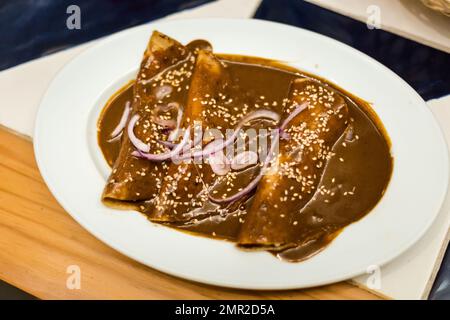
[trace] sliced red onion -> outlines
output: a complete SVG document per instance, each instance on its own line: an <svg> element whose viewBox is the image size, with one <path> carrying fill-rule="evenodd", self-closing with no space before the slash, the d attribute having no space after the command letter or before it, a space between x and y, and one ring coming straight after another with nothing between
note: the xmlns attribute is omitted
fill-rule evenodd
<svg viewBox="0 0 450 320"><path fill-rule="evenodd" d="M248 167L248 166L256 164L258 161L258 155L256 152L252 151L243 151L235 156L232 160L231 163L231 168L234 170L241 170Z"/></svg>
<svg viewBox="0 0 450 320"><path fill-rule="evenodd" d="M128 119L131 108L130 107L130 101L127 101L125 105L125 107L123 113L119 122L115 129L112 131L111 136L113 138L119 135L125 127Z"/></svg>
<svg viewBox="0 0 450 320"><path fill-rule="evenodd" d="M290 139L290 135L286 132L284 130L278 129L280 134L280 139L284 140L288 140Z"/></svg>
<svg viewBox="0 0 450 320"><path fill-rule="evenodd" d="M281 134L283 137L284 133L283 130L287 127L288 123L293 119L299 114L307 108L309 104L309 102L304 102L296 105L295 108L283 122L281 126L280 127Z"/></svg>
<svg viewBox="0 0 450 320"><path fill-rule="evenodd" d="M219 151L215 153L211 153L208 158L208 161L214 173L220 176L225 175L230 171L230 162L221 149L220 151ZM224 144L223 143L223 139L216 139L207 144L204 148L204 150L209 150L216 147L218 145Z"/></svg>
<svg viewBox="0 0 450 320"><path fill-rule="evenodd" d="M244 188L238 192L233 195L226 198L218 198L212 197L209 193L209 198L213 201L217 203L222 203L231 202L237 200L241 198L245 195L249 193L255 188L256 188L263 175L261 173L256 176L254 180L253 180Z"/></svg>
<svg viewBox="0 0 450 320"><path fill-rule="evenodd" d="M172 149L177 146L177 144L172 142L161 140L157 140L159 143L171 149Z"/></svg>
<svg viewBox="0 0 450 320"><path fill-rule="evenodd" d="M176 139L178 136L178 131L179 131L176 127L175 130L171 131L168 137L168 141L170 142L171 141L177 140Z"/></svg>
<svg viewBox="0 0 450 320"><path fill-rule="evenodd" d="M180 115L180 110L181 108L178 102L171 102L167 104L160 104L156 105L155 110L156 115L152 119L153 122L164 127L172 130L178 127L181 121L180 117L182 116L182 111ZM171 119L164 119L158 116L160 112L167 112L173 109L177 109L177 120Z"/></svg>
<svg viewBox="0 0 450 320"><path fill-rule="evenodd" d="M158 142L171 149L172 149L177 146L177 144L169 141L159 140L157 140ZM202 141L202 137L200 136L201 137L196 137L193 142L191 140L190 143L189 143L191 147L195 147L196 146Z"/></svg>
<svg viewBox="0 0 450 320"><path fill-rule="evenodd" d="M150 146L139 139L135 136L134 131L134 127L137 121L139 120L140 116L136 113L130 120L128 126L127 131L129 138L132 143L139 151L144 152L149 152L150 150Z"/></svg>
<svg viewBox="0 0 450 320"><path fill-rule="evenodd" d="M352 142L354 141L354 130L352 125L349 125L347 128L346 132L345 133L345 141Z"/></svg>
<svg viewBox="0 0 450 320"><path fill-rule="evenodd" d="M243 118L241 120L237 125L234 130L233 134L226 140L223 143L215 145L212 147L207 149L205 148L202 150L194 152L193 155L194 158L201 157L205 157L209 155L218 151L222 150L234 142L243 126L247 123L253 120L261 118L267 118L277 122L280 120L280 116L275 112L268 110L258 110L248 114Z"/></svg>
<svg viewBox="0 0 450 320"><path fill-rule="evenodd" d="M249 193L255 188L256 188L259 182L262 178L273 157L273 152L275 151L275 147L278 145L279 133L276 133L273 138L274 142L273 142L264 162L260 170L258 175L244 188L240 191L226 198L215 198L210 194L208 195L211 200L217 203L222 203L231 202L239 199Z"/></svg>
<svg viewBox="0 0 450 320"><path fill-rule="evenodd" d="M222 140L224 139L218 138L220 139L216 139L208 143L203 149L208 155L213 154L216 152L218 152L222 151L223 148L221 148L215 151L211 152L211 150L214 150L222 145L224 141Z"/></svg>
<svg viewBox="0 0 450 320"><path fill-rule="evenodd" d="M212 170L216 174L220 176L226 175L230 170L230 163L229 159L225 156L223 152L220 151L209 156L208 160Z"/></svg>
<svg viewBox="0 0 450 320"><path fill-rule="evenodd" d="M156 154L151 154L145 153L139 150L138 149L138 154L134 152L133 155L142 157L151 161L163 161L171 158L176 156L181 152L183 148L190 140L190 127L188 127L183 137L182 141L178 144L170 151L164 153Z"/></svg>
<svg viewBox="0 0 450 320"><path fill-rule="evenodd" d="M174 157L173 160L179 161L184 160L191 158L191 149L195 147L201 143L203 138L200 134L199 136L195 136L193 141L191 140L184 146L183 150L184 152ZM160 140L156 140L160 143L166 147L170 149L171 149L175 148L178 144L168 141Z"/></svg>
<svg viewBox="0 0 450 320"><path fill-rule="evenodd" d="M173 89L172 86L168 85L163 85L156 88L154 93L157 100L162 100L163 98L171 93L172 93Z"/></svg>

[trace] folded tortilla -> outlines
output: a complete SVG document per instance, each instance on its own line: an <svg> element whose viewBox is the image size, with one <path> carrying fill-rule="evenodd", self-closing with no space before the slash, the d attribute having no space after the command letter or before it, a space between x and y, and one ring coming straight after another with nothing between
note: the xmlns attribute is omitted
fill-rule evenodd
<svg viewBox="0 0 450 320"><path fill-rule="evenodd" d="M205 216L214 211L215 207L208 208L204 207L208 202L208 190L216 178L209 165L203 161L183 161L171 164L162 186L160 194L155 200L154 208L149 214L150 220L161 222L181 222ZM203 133L210 128L226 128L228 124L223 117L213 115L223 97L223 93L229 83L227 68L209 51L199 50L196 65L192 77L182 128L202 126ZM204 136L202 142L203 146L210 142Z"/></svg>
<svg viewBox="0 0 450 320"><path fill-rule="evenodd" d="M185 63L187 72L193 67L195 56L193 50L186 47L165 35L155 31L152 35L144 54L134 87L131 115L129 119L137 113L141 119L135 124L134 133L138 138L149 145L152 153L165 148L156 140L160 139L164 140L168 139L164 134L163 128L151 121L153 111L158 103L168 103L167 99L160 102L155 95L155 91L159 86L169 84L165 75L180 63ZM152 162L131 155L136 149L131 142L125 129L122 134L121 148L103 192L102 199L105 204L116 207L144 206L158 195L162 182L168 167L167 162ZM189 73L184 75L184 82L188 81Z"/></svg>
<svg viewBox="0 0 450 320"><path fill-rule="evenodd" d="M324 233L319 230L308 231L302 228L305 224L302 220L302 209L311 199L316 191L328 159L333 156L332 147L344 132L348 122L348 108L344 98L331 88L324 86L313 80L305 79L295 79L291 85L289 96L289 101L283 112L284 120L297 107L304 102L308 102L308 108L301 112L290 121L285 131L289 137L280 140L277 169L275 173L265 175L259 183L253 202L246 216L238 238L238 244L246 248L277 250L298 246L304 243L314 241L314 237L319 237Z"/></svg>

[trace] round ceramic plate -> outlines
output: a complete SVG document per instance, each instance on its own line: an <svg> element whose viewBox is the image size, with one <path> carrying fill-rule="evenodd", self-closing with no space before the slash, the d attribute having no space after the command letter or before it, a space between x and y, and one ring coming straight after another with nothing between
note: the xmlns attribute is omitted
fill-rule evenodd
<svg viewBox="0 0 450 320"><path fill-rule="evenodd" d="M341 43L315 33L280 24L254 20L202 19L159 22L133 28L106 38L81 54L63 68L51 84L41 103L37 118L34 139L35 154L42 174L51 191L63 207L84 227L99 239L120 252L142 263L164 272L192 280L221 286L256 289L287 289L320 285L349 278L365 272L369 266L384 264L399 255L415 243L424 233L437 215L447 189L448 165L446 144L439 128L423 100L409 85L388 69L367 56ZM97 146L96 121L102 108L109 97L126 82L135 76L151 32L156 29L184 43L199 38L211 41L216 52L250 55L286 61L297 67L328 79L354 94L373 103L374 109L384 124L391 139L394 162L393 176L382 200L365 218L347 227L323 252L301 263L282 262L266 252L242 252L229 242L194 236L151 223L140 213L115 210L104 206L99 199L110 171Z"/></svg>

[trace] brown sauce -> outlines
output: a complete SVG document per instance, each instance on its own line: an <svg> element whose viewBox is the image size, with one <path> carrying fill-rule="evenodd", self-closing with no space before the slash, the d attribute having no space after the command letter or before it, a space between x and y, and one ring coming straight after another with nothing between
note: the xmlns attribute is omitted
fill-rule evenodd
<svg viewBox="0 0 450 320"><path fill-rule="evenodd" d="M306 242L299 246L274 252L279 258L289 261L298 261L308 258L325 248L338 234L346 226L360 219L373 209L381 198L388 184L393 166L393 160L390 153L390 142L385 130L368 103L352 95L327 81L274 61L258 58L233 55L219 55L226 66L233 81L233 86L229 89L231 94L236 97L234 104L240 109L245 103L252 111L252 106L259 105L280 113L283 101L288 94L290 83L295 79L301 77L313 78L322 84L333 88L341 94L346 100L353 130L351 135L347 130L335 144L332 150L335 155L327 163L315 195L301 210L298 224L292 227L300 235L314 234L314 241ZM236 241L244 218L253 198L251 197L244 203L225 212L206 215L204 219L193 220L168 225L193 234ZM133 100L133 82L129 82L110 99L104 108L98 123L98 143L108 164L112 166L118 155L121 142L120 137L110 140L110 134L119 121L126 102ZM243 177L240 181L244 185L248 179Z"/></svg>

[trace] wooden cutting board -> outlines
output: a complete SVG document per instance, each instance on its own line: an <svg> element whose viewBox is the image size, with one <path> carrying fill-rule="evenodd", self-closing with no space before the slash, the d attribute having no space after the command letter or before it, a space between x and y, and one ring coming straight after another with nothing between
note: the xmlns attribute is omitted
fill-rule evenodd
<svg viewBox="0 0 450 320"><path fill-rule="evenodd" d="M378 297L364 290L344 282L326 286L304 290L278 291L249 291L229 289L199 284L169 276L138 263L113 250L98 240L81 227L56 201L45 184L38 170L35 160L31 141L0 128L0 278L5 281L41 299L378 299ZM81 272L80 279L80 289L69 289L66 284L69 277L68 268L74 265L79 266Z"/></svg>

